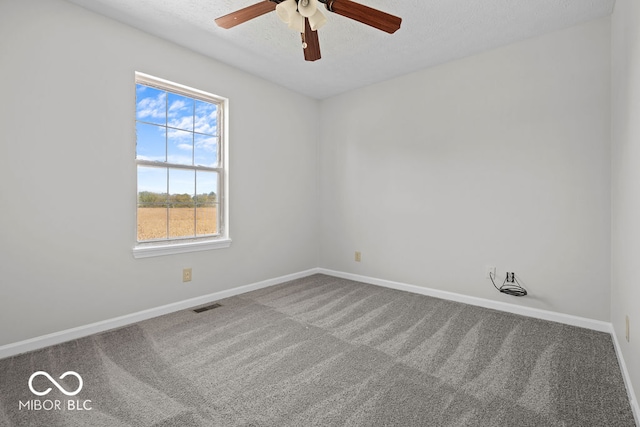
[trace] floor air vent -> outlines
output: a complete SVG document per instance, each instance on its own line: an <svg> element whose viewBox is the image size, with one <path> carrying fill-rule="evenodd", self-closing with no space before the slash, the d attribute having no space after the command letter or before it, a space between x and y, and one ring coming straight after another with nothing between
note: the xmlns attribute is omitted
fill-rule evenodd
<svg viewBox="0 0 640 427"><path fill-rule="evenodd" d="M221 304L216 303L210 305L198 308L193 310L195 313L201 313L205 311L211 310L216 308L221 307Z"/></svg>

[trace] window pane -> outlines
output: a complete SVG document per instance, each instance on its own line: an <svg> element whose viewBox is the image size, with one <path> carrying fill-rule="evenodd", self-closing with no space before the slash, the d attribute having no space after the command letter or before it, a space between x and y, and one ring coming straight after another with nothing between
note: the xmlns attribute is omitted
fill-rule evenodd
<svg viewBox="0 0 640 427"><path fill-rule="evenodd" d="M217 223L217 205L215 206L205 206L196 208L196 221L197 229L196 231L198 236L218 234Z"/></svg>
<svg viewBox="0 0 640 427"><path fill-rule="evenodd" d="M154 167L138 166L138 206L137 211L138 241L158 239L167 239L167 168L158 168Z"/></svg>
<svg viewBox="0 0 640 427"><path fill-rule="evenodd" d="M194 204L195 188L195 171L190 170L170 169L169 174L169 237L191 237L195 235L195 208Z"/></svg>
<svg viewBox="0 0 640 427"><path fill-rule="evenodd" d="M176 164L193 165L193 133L185 131L172 129L168 129L168 139L167 148L168 162Z"/></svg>
<svg viewBox="0 0 640 427"><path fill-rule="evenodd" d="M136 158L141 160L166 161L166 128L161 126L139 123L136 123Z"/></svg>
<svg viewBox="0 0 640 427"><path fill-rule="evenodd" d="M167 187L167 168L161 167L138 166L138 195L142 192L149 192L157 194L162 199L162 203L166 203Z"/></svg>
<svg viewBox="0 0 640 427"><path fill-rule="evenodd" d="M168 126L189 131L193 131L194 113L194 100L190 98L172 93L168 93Z"/></svg>
<svg viewBox="0 0 640 427"><path fill-rule="evenodd" d="M195 236L194 230L195 226L195 209L192 207L171 207L169 210L169 238L191 237Z"/></svg>
<svg viewBox="0 0 640 427"><path fill-rule="evenodd" d="M167 93L164 91L140 84L136 84L136 119L142 121L162 125L166 125L166 99Z"/></svg>
<svg viewBox="0 0 640 427"><path fill-rule="evenodd" d="M218 166L217 137L213 136L195 134L194 139L194 164L201 166L216 167Z"/></svg>
<svg viewBox="0 0 640 427"><path fill-rule="evenodd" d="M198 100L196 100L195 115L195 131L201 133L212 135L217 135L218 105Z"/></svg>
<svg viewBox="0 0 640 427"><path fill-rule="evenodd" d="M143 207L139 206L137 211L138 241L142 241L160 239L167 239L167 207Z"/></svg>
<svg viewBox="0 0 640 427"><path fill-rule="evenodd" d="M217 227L218 223L217 219L218 215L218 173L198 171L196 178L197 195L196 198L196 229L197 235L218 234Z"/></svg>
<svg viewBox="0 0 640 427"><path fill-rule="evenodd" d="M197 171L196 179L197 178L196 184L197 194L196 203L199 205L211 205L217 203L218 185L218 172Z"/></svg>

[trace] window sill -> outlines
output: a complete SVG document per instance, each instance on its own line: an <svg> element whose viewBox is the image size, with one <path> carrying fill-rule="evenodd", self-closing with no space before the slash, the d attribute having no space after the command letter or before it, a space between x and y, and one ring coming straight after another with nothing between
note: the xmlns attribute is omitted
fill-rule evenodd
<svg viewBox="0 0 640 427"><path fill-rule="evenodd" d="M232 240L228 238L221 239L204 241L195 241L179 243L144 244L140 244L134 247L132 251L135 259L178 254L226 248L231 245Z"/></svg>

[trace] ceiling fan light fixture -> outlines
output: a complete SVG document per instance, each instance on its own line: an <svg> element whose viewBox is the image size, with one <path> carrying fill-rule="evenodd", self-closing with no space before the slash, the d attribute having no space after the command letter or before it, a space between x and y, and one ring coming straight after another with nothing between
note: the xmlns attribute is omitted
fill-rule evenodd
<svg viewBox="0 0 640 427"><path fill-rule="evenodd" d="M315 13L312 16L308 18L309 20L310 27L312 31L316 31L327 23L327 19L324 14L319 10L321 9L317 9Z"/></svg>
<svg viewBox="0 0 640 427"><path fill-rule="evenodd" d="M256 3L215 19L216 24L222 28L228 29L275 10L280 20L287 24L289 28L294 30L302 35L303 51L305 61L315 61L321 59L319 40L317 30L326 24L327 19L319 10L319 3L324 4L327 10L391 34L400 29L402 20L401 18L350 0L262 0Z"/></svg>
<svg viewBox="0 0 640 427"><path fill-rule="evenodd" d="M297 12L295 15L291 17L291 19L288 23L288 28L289 28L296 31L301 33L304 32L304 19L306 19L299 14Z"/></svg>
<svg viewBox="0 0 640 427"><path fill-rule="evenodd" d="M297 5L296 0L286 0L276 5L276 12L279 18L285 23L290 24L291 20L297 15L299 15L297 12Z"/></svg>
<svg viewBox="0 0 640 427"><path fill-rule="evenodd" d="M307 18L312 16L316 13L317 9L317 0L299 0L298 5L298 11L302 16Z"/></svg>

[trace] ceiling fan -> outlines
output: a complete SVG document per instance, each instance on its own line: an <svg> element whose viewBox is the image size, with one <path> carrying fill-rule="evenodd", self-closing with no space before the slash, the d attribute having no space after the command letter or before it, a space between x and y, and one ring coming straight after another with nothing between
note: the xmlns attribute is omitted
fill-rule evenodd
<svg viewBox="0 0 640 427"><path fill-rule="evenodd" d="M391 34L400 28L402 20L401 18L355 2L350 0L265 0L218 18L215 21L218 26L228 29L275 10L282 21L288 24L289 28L296 30L301 33L304 57L306 61L314 61L321 58L319 42L317 31L327 20L318 8L318 3L324 4L327 10L373 27Z"/></svg>

